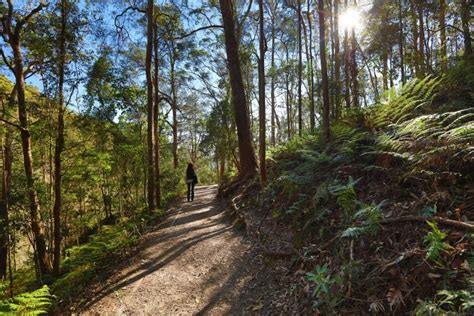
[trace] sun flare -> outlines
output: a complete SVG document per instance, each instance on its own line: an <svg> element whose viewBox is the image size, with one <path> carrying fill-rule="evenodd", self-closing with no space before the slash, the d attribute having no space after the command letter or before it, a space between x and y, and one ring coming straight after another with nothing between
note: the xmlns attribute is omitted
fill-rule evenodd
<svg viewBox="0 0 474 316"><path fill-rule="evenodd" d="M354 29L355 31L359 31L363 29L363 24L362 20L361 13L357 8L350 8L340 14L339 18L339 22L341 30L349 30L347 31Z"/></svg>

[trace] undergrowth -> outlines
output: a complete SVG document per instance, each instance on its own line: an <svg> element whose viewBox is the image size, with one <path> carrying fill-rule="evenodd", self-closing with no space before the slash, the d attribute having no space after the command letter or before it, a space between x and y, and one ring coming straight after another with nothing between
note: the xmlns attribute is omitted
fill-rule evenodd
<svg viewBox="0 0 474 316"><path fill-rule="evenodd" d="M50 293L49 287L45 285L37 290L30 292L23 293L16 296L9 300L4 301L0 301L0 313L7 315L9 314L14 315L37 315L46 314L49 308L52 304L53 299Z"/></svg>
<svg viewBox="0 0 474 316"><path fill-rule="evenodd" d="M410 312L422 315L451 313L473 313L472 272L474 265L472 236L452 227L441 227L431 219L434 215L458 221L466 221L474 217L474 104L474 66L471 62L463 64L444 77L428 77L411 81L401 88L388 91L384 100L374 106L347 111L341 120L332 123L330 142L325 142L321 134L295 137L283 145L272 149L269 154L269 184L258 194L258 204L271 211L271 221L286 225L292 232L291 242L300 254L319 253L303 263L308 272L306 279L313 291L306 293L313 299L313 308L323 314L338 311L342 313L399 313ZM383 221L409 216L423 216L427 222ZM260 232L259 239L266 241L278 234L269 225L268 232ZM331 247L318 251L318 246L333 242ZM308 284L301 284L301 289L307 288ZM256 204L245 200L246 205Z"/></svg>
<svg viewBox="0 0 474 316"><path fill-rule="evenodd" d="M76 302L80 295L90 286L94 279L108 267L116 266L117 260L127 255L137 243L143 231L147 226L155 224L159 221L164 213L160 210L150 213L146 209L129 217L121 217L116 224L100 226L95 234L90 236L88 242L68 248L64 252L65 258L62 264L62 274L58 279L50 276L43 276L43 281L48 284L34 291L38 286L33 270L20 270L15 273L14 282L14 293L22 293L10 299L6 298L0 301L0 313L9 313L31 315L43 314L49 312L52 306L54 311L59 312L72 303ZM0 294L4 297L9 297L9 291L8 282L0 282ZM176 191L175 195L170 194L166 200L170 200L176 196Z"/></svg>

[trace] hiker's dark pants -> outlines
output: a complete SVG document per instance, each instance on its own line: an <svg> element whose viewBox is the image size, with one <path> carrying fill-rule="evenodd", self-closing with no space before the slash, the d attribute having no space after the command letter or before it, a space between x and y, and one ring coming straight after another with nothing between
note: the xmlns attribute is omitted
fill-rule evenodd
<svg viewBox="0 0 474 316"><path fill-rule="evenodd" d="M195 184L193 183L187 183L188 189L187 194L187 198L188 202L194 200L194 188Z"/></svg>

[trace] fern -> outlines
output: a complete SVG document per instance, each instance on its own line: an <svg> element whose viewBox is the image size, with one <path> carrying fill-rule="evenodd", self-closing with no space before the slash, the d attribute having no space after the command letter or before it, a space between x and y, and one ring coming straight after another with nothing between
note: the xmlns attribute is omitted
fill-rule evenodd
<svg viewBox="0 0 474 316"><path fill-rule="evenodd" d="M307 202L303 195L301 198L291 205L286 212L286 214L290 214L304 212L307 208Z"/></svg>
<svg viewBox="0 0 474 316"><path fill-rule="evenodd" d="M380 226L379 225L382 216L381 209L385 201L383 201L378 204L367 205L362 208L354 214L353 219L357 221L365 221L363 226L350 227L343 231L342 236L347 238L354 239L359 239L362 235L371 234L373 235L377 233Z"/></svg>
<svg viewBox="0 0 474 316"><path fill-rule="evenodd" d="M405 162L407 169L402 178L413 177L433 177L437 175L441 176L442 172L450 172L452 179L461 177L469 167L466 162L474 163L474 107L469 107L460 110L426 114L424 110L432 103L432 99L439 84L443 82L442 78L427 78L406 84L398 96L380 104L377 111L374 115L374 125L385 130L377 139L377 150L365 152L364 155L388 155Z"/></svg>
<svg viewBox="0 0 474 316"><path fill-rule="evenodd" d="M23 293L14 297L12 300L6 301L0 301L0 313L10 314L33 315L39 315L46 314L48 310L52 303L52 298L50 294L48 286L45 285L41 288L35 291L27 293Z"/></svg>
<svg viewBox="0 0 474 316"><path fill-rule="evenodd" d="M344 237L351 239L357 240L358 239L369 232L369 230L367 226L362 226L364 227L350 227L346 229L342 232L341 236Z"/></svg>
<svg viewBox="0 0 474 316"><path fill-rule="evenodd" d="M433 300L429 301L423 301L419 304L415 310L415 315L444 315L448 313L460 313L467 314L471 315L474 309L474 294L472 291L464 290L453 291L445 290L439 290L436 294Z"/></svg>
<svg viewBox="0 0 474 316"><path fill-rule="evenodd" d="M364 219L368 224L373 225L377 224L380 222L381 216L381 208L385 202L386 201L383 201L376 205L374 205L374 204L366 206L361 209L355 213L354 218L355 219Z"/></svg>
<svg viewBox="0 0 474 316"><path fill-rule="evenodd" d="M375 127L382 128L387 126L394 122L397 124L401 123L406 120L414 117L431 103L432 99L435 94L436 90L442 81L443 78L428 76L422 79L414 79L401 88L398 95L392 91L388 99L382 100L378 107L373 119Z"/></svg>
<svg viewBox="0 0 474 316"><path fill-rule="evenodd" d="M441 255L452 248L448 243L444 242L445 237L446 239L447 234L439 229L436 223L434 222L427 221L427 224L431 227L432 231L428 233L424 240L424 241L427 246L427 252L426 257L436 263L441 265Z"/></svg>
<svg viewBox="0 0 474 316"><path fill-rule="evenodd" d="M312 205L315 209L318 205L324 205L329 199L330 195L328 182L326 181L317 187L316 192L313 196L312 199Z"/></svg>
<svg viewBox="0 0 474 316"><path fill-rule="evenodd" d="M325 153L324 152L320 152L313 150L299 150L296 152L302 154L302 158L314 164L314 165L318 165L326 163L331 161L331 157Z"/></svg>
<svg viewBox="0 0 474 316"><path fill-rule="evenodd" d="M336 197L337 202L339 206L343 208L344 211L348 212L354 210L358 204L357 195L355 191L354 186L362 179L360 178L355 180L351 177L349 177L348 183L344 185L339 184L333 185L328 188L330 193Z"/></svg>
<svg viewBox="0 0 474 316"><path fill-rule="evenodd" d="M433 216L437 213L438 209L436 204L432 206L427 206L422 209L421 211L421 215L426 218L429 218Z"/></svg>

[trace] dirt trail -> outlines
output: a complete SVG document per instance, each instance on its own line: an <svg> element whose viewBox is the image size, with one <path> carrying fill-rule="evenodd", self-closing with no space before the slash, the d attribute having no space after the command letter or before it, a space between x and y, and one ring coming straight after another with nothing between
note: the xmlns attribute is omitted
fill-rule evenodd
<svg viewBox="0 0 474 316"><path fill-rule="evenodd" d="M249 245L242 236L235 232L224 213L225 206L216 199L217 186L197 187L195 201L189 204L183 198L160 227L145 236L140 252L128 262L121 263L123 267L96 290L93 298L83 308L80 314L87 315L203 315L246 314L255 302L243 297L247 287L252 287L252 279L259 274L259 269L251 258Z"/></svg>

